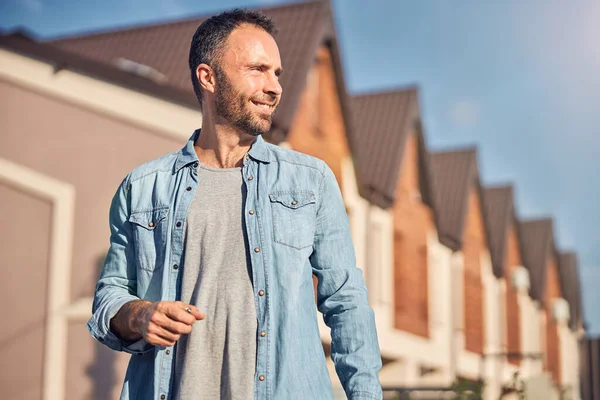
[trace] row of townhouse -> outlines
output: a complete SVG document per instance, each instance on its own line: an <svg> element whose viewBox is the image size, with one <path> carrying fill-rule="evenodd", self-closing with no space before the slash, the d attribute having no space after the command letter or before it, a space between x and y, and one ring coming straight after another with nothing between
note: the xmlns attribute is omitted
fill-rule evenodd
<svg viewBox="0 0 600 400"><path fill-rule="evenodd" d="M562 390L573 399L579 399L579 361L577 343L583 332L576 256L556 249L551 219L522 221L517 218L511 187L482 187L474 148L433 153L426 148L417 87L355 96L347 95L330 2L312 1L264 9L281 28L277 38L286 72L281 78L284 94L267 140L324 159L334 171L346 203L359 267L363 269L375 315L384 366L379 377L385 388L447 388L459 379L484 383L485 399L516 396L512 375L517 371L532 399L557 397ZM0 36L0 200L12 212L2 220L14 229L3 234L0 246L3 262L0 296L15 307L0 328L0 342L5 354L0 361L0 386L10 399L109 399L118 395L128 356L111 352L92 340L82 323L88 318L94 283L108 242L107 207L117 185L128 171L147 160L179 148L202 120L189 80L187 57L189 40L203 17L40 42L22 31ZM321 324L324 352L328 353L329 331ZM330 361L332 382L339 387L333 365Z"/></svg>

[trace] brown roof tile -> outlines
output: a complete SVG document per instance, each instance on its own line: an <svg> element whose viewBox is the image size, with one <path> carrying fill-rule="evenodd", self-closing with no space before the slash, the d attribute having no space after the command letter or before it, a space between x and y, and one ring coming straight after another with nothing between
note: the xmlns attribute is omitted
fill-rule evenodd
<svg viewBox="0 0 600 400"><path fill-rule="evenodd" d="M359 182L361 194L373 203L383 208L388 208L393 204L403 156L405 144L411 128L416 127L419 119L418 97L417 88L357 95L350 98L351 121L350 140L353 145L354 157L359 170ZM423 155L425 146L421 146Z"/></svg>
<svg viewBox="0 0 600 400"><path fill-rule="evenodd" d="M513 198L513 190L511 186L502 186L500 187L488 187L483 190L484 205L485 218L487 222L489 249L494 275L499 278L504 277L505 260L507 241L510 224L515 221Z"/></svg>
<svg viewBox="0 0 600 400"><path fill-rule="evenodd" d="M200 111L195 96L172 87L163 85L154 81L119 68L113 65L103 64L75 54L61 50L49 44L37 42L26 34L21 32L14 33L0 36L0 47L53 65L57 73L61 70L69 70L134 90L164 99Z"/></svg>
<svg viewBox="0 0 600 400"><path fill-rule="evenodd" d="M561 283L561 287L563 291L563 295L569 303L570 309L570 328L574 331L578 330L579 325L583 323L580 282L578 270L577 255L572 252L563 252L559 254L559 270Z"/></svg>
<svg viewBox="0 0 600 400"><path fill-rule="evenodd" d="M519 222L519 234L521 245L524 266L528 269L530 276L530 295L533 299L538 301L543 304L546 290L548 257L552 254L556 252L554 245L552 220L548 218L535 220L523 221Z"/></svg>
<svg viewBox="0 0 600 400"><path fill-rule="evenodd" d="M459 250L462 246L463 233L468 205L468 199L469 189L474 185L480 190L475 148L461 150L431 153L429 159L433 204L438 230L438 234L440 242L454 251Z"/></svg>
<svg viewBox="0 0 600 400"><path fill-rule="evenodd" d="M122 58L151 67L167 77L166 85L194 96L188 64L189 48L192 36L200 23L209 16L204 16L186 20L77 36L53 40L48 42L59 48L104 64L113 65L117 59ZM278 43L285 72L280 79L285 92L273 121L274 136L281 140L287 134L296 110L300 95L304 87L307 74L312 65L318 46L332 40L335 34L329 1L312 1L261 9L262 12L273 19L279 30L275 38Z"/></svg>

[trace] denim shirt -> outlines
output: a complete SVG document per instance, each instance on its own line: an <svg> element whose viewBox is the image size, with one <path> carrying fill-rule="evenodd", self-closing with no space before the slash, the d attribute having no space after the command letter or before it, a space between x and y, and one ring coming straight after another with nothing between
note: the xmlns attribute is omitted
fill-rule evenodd
<svg viewBox="0 0 600 400"><path fill-rule="evenodd" d="M382 392L378 377L381 361L373 313L367 302L367 293L361 271L356 266L348 219L340 191L333 173L323 161L267 143L259 136L243 160L242 174L247 190L247 197L243 212L250 253L258 328L254 398L279 400L292 399L324 400L334 398L319 333L312 276L318 277L317 306L331 330L331 356L348 399L382 399ZM123 180L112 201L109 219L111 232L110 245L102 272L96 287L92 316L87 325L92 336L112 349L132 353L121 394L123 400L170 399L174 375L174 352L172 347L165 348L151 345L144 341L125 342L110 331L110 322L123 304L137 299L174 301L179 299L186 215L198 185L196 170L198 160L193 143L201 131L196 130L183 149L147 163L135 169Z"/></svg>

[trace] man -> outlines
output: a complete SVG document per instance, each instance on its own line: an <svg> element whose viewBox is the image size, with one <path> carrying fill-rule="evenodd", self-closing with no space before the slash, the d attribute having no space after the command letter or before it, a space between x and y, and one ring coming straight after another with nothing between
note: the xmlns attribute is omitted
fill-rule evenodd
<svg viewBox="0 0 600 400"><path fill-rule="evenodd" d="M140 166L124 179L113 200L110 213L111 243L95 293L93 315L87 326L93 336L111 348L132 353L122 392L121 399L332 399L332 392L314 309L313 274L318 277L317 305L332 333L331 357L349 399L380 399L382 395L377 375L381 362L373 316L360 270L356 266L345 208L333 172L320 160L265 143L260 135L269 132L272 116L283 92L278 80L282 69L272 21L259 13L235 9L204 21L192 39L189 61L192 81L203 112L202 126L181 150Z"/></svg>

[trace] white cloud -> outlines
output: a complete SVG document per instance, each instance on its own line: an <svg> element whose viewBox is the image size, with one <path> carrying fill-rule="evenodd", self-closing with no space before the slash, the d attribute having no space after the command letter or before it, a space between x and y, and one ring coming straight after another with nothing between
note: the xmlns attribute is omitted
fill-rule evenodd
<svg viewBox="0 0 600 400"><path fill-rule="evenodd" d="M450 109L449 116L452 123L457 126L463 128L467 128L476 126L480 120L481 108L477 102L469 99L460 99L453 103Z"/></svg>

